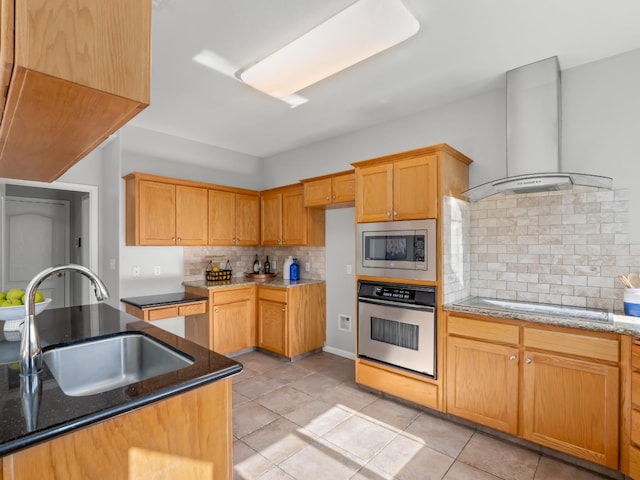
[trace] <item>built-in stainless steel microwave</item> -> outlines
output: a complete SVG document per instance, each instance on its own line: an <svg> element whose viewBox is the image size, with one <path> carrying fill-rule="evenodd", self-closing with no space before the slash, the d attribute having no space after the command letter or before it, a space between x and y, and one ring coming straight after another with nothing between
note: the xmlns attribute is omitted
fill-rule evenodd
<svg viewBox="0 0 640 480"><path fill-rule="evenodd" d="M436 220L432 219L420 220L362 223L357 224L357 274L362 275L421 280L428 281L436 281Z"/></svg>

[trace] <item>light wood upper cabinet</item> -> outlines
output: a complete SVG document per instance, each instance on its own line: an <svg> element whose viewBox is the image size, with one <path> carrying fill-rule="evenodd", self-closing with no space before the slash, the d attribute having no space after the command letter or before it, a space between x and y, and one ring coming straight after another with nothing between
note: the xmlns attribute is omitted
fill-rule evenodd
<svg viewBox="0 0 640 480"><path fill-rule="evenodd" d="M435 218L437 213L437 184L436 180L437 162L436 155L429 155L424 157L398 161L390 164L376 165L356 169L357 213L358 222L371 222L428 218Z"/></svg>
<svg viewBox="0 0 640 480"><path fill-rule="evenodd" d="M524 322L508 321L447 312L446 411L482 424L611 468L618 469L620 380L620 339L618 335L544 326L534 327Z"/></svg>
<svg viewBox="0 0 640 480"><path fill-rule="evenodd" d="M247 245L258 245L260 241L260 198L258 193L239 193L228 191L210 189L208 194L209 202L208 243L212 245Z"/></svg>
<svg viewBox="0 0 640 480"><path fill-rule="evenodd" d="M0 127L0 177L53 181L96 147L150 103L151 20L151 2L144 0L124 0L71 2L64 0L35 0L21 1L1 0L0 59L2 86L0 101L3 111ZM21 168L14 168L17 161Z"/></svg>
<svg viewBox="0 0 640 480"><path fill-rule="evenodd" d="M304 187L304 207L318 207L333 208L353 206L355 199L355 173L351 171L310 179L302 180Z"/></svg>
<svg viewBox="0 0 640 480"><path fill-rule="evenodd" d="M324 212L304 207L304 191L302 184L299 184L261 192L261 245L324 245L325 223Z"/></svg>
<svg viewBox="0 0 640 480"><path fill-rule="evenodd" d="M355 193L356 219L358 223L434 218L438 217L441 197L445 195L460 196L460 193L468 188L468 166L472 160L445 144L440 144L429 147L355 163Z"/></svg>
<svg viewBox="0 0 640 480"><path fill-rule="evenodd" d="M125 177L126 185L126 245L207 245L207 188L185 185L177 185L132 174Z"/></svg>

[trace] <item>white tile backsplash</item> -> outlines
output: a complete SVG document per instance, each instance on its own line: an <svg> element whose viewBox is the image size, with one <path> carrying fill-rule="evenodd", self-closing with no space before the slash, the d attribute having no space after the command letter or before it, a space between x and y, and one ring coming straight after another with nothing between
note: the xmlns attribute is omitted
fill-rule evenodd
<svg viewBox="0 0 640 480"><path fill-rule="evenodd" d="M468 241L469 285L468 294L473 295L609 309L622 310L623 288L616 279L618 275L640 270L640 246L629 243L628 207L629 192L625 190L602 190L586 187L576 187L571 191L509 195L500 194L468 205L469 215ZM446 222L448 205L445 201L444 221ZM450 297L445 290L445 301Z"/></svg>

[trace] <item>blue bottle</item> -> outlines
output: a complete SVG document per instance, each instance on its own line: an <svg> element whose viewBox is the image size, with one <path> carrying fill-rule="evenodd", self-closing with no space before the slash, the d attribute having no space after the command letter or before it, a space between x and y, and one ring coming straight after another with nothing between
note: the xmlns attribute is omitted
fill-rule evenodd
<svg viewBox="0 0 640 480"><path fill-rule="evenodd" d="M293 261L290 267L290 281L298 281L300 277L299 268L299 266L296 258L293 258Z"/></svg>

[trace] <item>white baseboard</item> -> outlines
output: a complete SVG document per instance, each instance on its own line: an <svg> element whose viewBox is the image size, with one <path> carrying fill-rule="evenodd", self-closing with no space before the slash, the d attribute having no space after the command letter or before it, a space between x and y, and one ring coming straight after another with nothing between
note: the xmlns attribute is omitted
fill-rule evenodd
<svg viewBox="0 0 640 480"><path fill-rule="evenodd" d="M323 346L323 351L340 356L353 360L355 360L355 354L352 352L347 351L329 346Z"/></svg>

